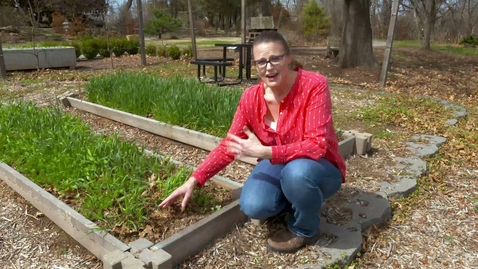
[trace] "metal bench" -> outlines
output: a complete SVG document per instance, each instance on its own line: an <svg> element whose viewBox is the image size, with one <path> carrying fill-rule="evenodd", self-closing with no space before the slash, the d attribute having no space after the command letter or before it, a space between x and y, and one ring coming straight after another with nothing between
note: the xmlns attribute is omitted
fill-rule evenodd
<svg viewBox="0 0 478 269"><path fill-rule="evenodd" d="M219 62L224 61L229 62L233 62L236 60L233 58L199 58L195 60L198 61L214 61ZM222 75L225 76L226 65L221 68L222 70ZM205 74L205 65L201 66L203 67L203 74Z"/></svg>
<svg viewBox="0 0 478 269"><path fill-rule="evenodd" d="M234 61L234 58L224 58L226 59L222 58L199 58L195 60L198 61L224 61L228 62L230 61Z"/></svg>
<svg viewBox="0 0 478 269"><path fill-rule="evenodd" d="M215 82L215 83L223 81L225 77L225 71L226 66L231 66L234 64L233 63L229 61L224 61L228 59L221 58L218 59L220 60L214 59L213 60L209 59L206 60L204 59L192 61L190 63L198 66L197 73L197 77L199 81L204 82ZM214 77L211 81L211 79L205 81L200 78L203 77L203 78L207 78L206 73L206 66L213 66L214 68ZM218 75L218 66L220 69L220 78ZM202 77L201 74L201 66L203 72Z"/></svg>

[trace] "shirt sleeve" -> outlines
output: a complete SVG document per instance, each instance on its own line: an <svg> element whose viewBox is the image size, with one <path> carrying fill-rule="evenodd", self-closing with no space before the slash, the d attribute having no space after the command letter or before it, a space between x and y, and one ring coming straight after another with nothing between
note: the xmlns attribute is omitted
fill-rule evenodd
<svg viewBox="0 0 478 269"><path fill-rule="evenodd" d="M305 110L305 128L302 141L298 141L290 144L272 146L272 154L271 163L274 164L285 163L298 158L308 158L318 160L326 154L329 137L328 136L330 130L333 126L330 95L327 81L325 78L311 90L309 101Z"/></svg>
<svg viewBox="0 0 478 269"><path fill-rule="evenodd" d="M227 151L226 140L227 142L228 138L224 138L218 146L210 152L206 158L201 163L193 173L192 175L198 182L198 186L202 187L207 181L209 179L215 175L224 168L235 159L235 156ZM250 127L244 113L244 95L240 101L238 107L236 111L230 128L228 133L233 134L240 137L244 139L248 136L242 131L244 126Z"/></svg>

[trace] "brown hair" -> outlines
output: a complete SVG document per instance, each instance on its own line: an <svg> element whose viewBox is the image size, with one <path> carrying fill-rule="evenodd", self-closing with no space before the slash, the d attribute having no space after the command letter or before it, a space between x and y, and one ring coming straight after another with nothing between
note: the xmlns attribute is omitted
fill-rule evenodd
<svg viewBox="0 0 478 269"><path fill-rule="evenodd" d="M291 55L290 54L290 48L287 42L283 36L279 33L276 31L263 31L258 36L254 38L253 45L254 46L264 43L277 43L281 44L284 49L284 53ZM299 68L303 69L303 65L298 61L292 57L290 65L290 68L294 69Z"/></svg>

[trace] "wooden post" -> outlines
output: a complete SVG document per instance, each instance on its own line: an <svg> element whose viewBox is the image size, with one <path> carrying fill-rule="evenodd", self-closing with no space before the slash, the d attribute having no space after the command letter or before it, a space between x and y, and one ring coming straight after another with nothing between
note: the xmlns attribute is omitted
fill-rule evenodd
<svg viewBox="0 0 478 269"><path fill-rule="evenodd" d="M143 11L142 8L142 0L137 0L137 4L139 21L139 33L140 45L141 57L142 65L147 65L146 60L145 44L144 33Z"/></svg>
<svg viewBox="0 0 478 269"><path fill-rule="evenodd" d="M2 44L1 38L0 40L0 74L3 80L6 80L6 68L4 58Z"/></svg>
<svg viewBox="0 0 478 269"><path fill-rule="evenodd" d="M245 44L246 42L246 6L246 0L241 0L241 24L242 32L241 39L241 43Z"/></svg>
<svg viewBox="0 0 478 269"><path fill-rule="evenodd" d="M193 57L195 61L197 58L197 53L196 38L195 33L194 18L193 13L192 0L188 0L188 6L189 20L189 24L191 33L192 49Z"/></svg>
<svg viewBox="0 0 478 269"><path fill-rule="evenodd" d="M385 87L387 78L387 73L388 71L390 58L392 50L394 35L394 33L397 17L399 5L400 0L394 0L390 22L387 41L386 44L386 48L384 54L384 60L382 64L382 69L380 77L380 81L379 83L381 88Z"/></svg>

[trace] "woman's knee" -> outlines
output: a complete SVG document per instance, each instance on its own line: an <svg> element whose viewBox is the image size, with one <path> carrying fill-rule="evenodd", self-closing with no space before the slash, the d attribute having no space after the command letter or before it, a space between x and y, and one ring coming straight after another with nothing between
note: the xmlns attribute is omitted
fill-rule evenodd
<svg viewBox="0 0 478 269"><path fill-rule="evenodd" d="M270 197L258 197L252 198L241 195L240 200L240 205L241 211L249 217L253 219L262 219L270 217L275 215L279 211L279 206L277 202Z"/></svg>
<svg viewBox="0 0 478 269"><path fill-rule="evenodd" d="M341 182L341 175L339 170L328 161L324 159L317 161L309 159L297 159L287 164L282 171L281 182L281 187L284 192L292 193L303 192L305 189L318 187L322 191L327 192L323 194L328 196L335 191L331 189L338 189L334 186L338 184L338 188L340 188Z"/></svg>
<svg viewBox="0 0 478 269"><path fill-rule="evenodd" d="M311 179L310 172L304 164L303 160L297 160L289 163L285 166L282 172L281 179L281 188L288 191L299 190L303 189L307 184L310 184L309 180Z"/></svg>

